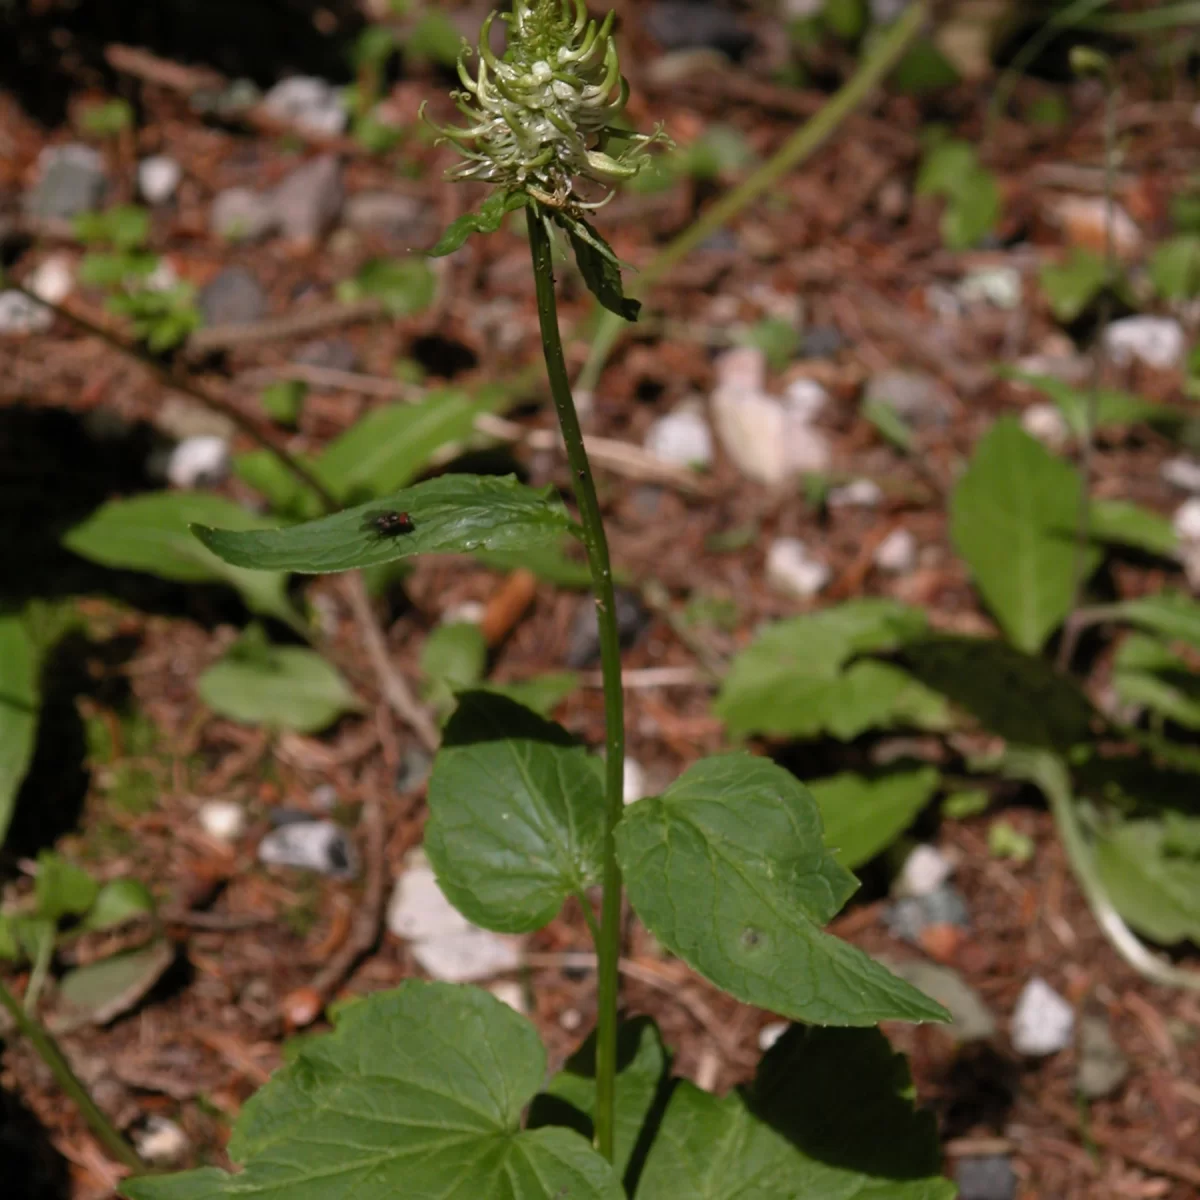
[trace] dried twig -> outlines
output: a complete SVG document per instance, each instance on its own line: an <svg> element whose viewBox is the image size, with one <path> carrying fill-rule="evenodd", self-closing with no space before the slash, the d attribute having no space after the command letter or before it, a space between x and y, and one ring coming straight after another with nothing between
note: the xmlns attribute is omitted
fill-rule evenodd
<svg viewBox="0 0 1200 1200"><path fill-rule="evenodd" d="M378 299L369 298L349 303L324 304L282 316L268 318L248 324L210 326L199 329L188 339L187 350L191 353L202 354L262 342L315 333L327 329L366 321L385 315L384 305Z"/></svg>

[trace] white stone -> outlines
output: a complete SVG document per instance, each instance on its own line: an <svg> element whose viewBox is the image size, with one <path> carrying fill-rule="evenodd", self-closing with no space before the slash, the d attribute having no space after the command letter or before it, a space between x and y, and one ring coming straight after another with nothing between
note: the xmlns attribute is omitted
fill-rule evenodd
<svg viewBox="0 0 1200 1200"><path fill-rule="evenodd" d="M576 1009L569 1008L562 1011L558 1019L559 1024L561 1028L568 1032L573 1032L579 1029L583 1022L582 1014Z"/></svg>
<svg viewBox="0 0 1200 1200"><path fill-rule="evenodd" d="M49 309L22 293L14 290L0 291L0 335L15 335L46 332L54 322L53 313Z"/></svg>
<svg viewBox="0 0 1200 1200"><path fill-rule="evenodd" d="M1110 206L1103 195L1082 196L1071 195L1062 197L1055 202L1052 211L1055 218L1066 230L1071 241L1084 246L1102 244L1110 221ZM1113 204L1111 210L1112 241L1117 255L1123 258L1134 257L1140 253L1143 241L1141 231L1126 210L1120 204Z"/></svg>
<svg viewBox="0 0 1200 1200"><path fill-rule="evenodd" d="M203 831L218 841L233 843L243 836L246 826L246 814L241 805L233 801L223 800L211 800L204 803L198 811L198 819Z"/></svg>
<svg viewBox="0 0 1200 1200"><path fill-rule="evenodd" d="M1180 366L1184 357L1186 340L1182 325L1174 318L1139 315L1120 319L1107 326L1104 333L1104 346L1117 366L1127 366L1137 360L1154 369L1167 370Z"/></svg>
<svg viewBox="0 0 1200 1200"><path fill-rule="evenodd" d="M1020 1054L1028 1056L1048 1056L1063 1050L1072 1043L1075 1017L1073 1007L1048 984L1039 977L1032 977L1020 993L1013 1015L1010 1030L1013 1047Z"/></svg>
<svg viewBox="0 0 1200 1200"><path fill-rule="evenodd" d="M388 928L395 936L412 941L421 941L462 932L471 928L471 923L452 906L442 891L422 851L417 850L407 858L405 867L397 880L388 908Z"/></svg>
<svg viewBox="0 0 1200 1200"><path fill-rule="evenodd" d="M514 981L500 981L489 987L488 991L495 997L523 1016L528 1013L525 989L521 983Z"/></svg>
<svg viewBox="0 0 1200 1200"><path fill-rule="evenodd" d="M655 422L648 430L645 441L645 448L661 462L686 467L697 466L706 467L711 464L713 457L712 433L702 413L689 406L682 406Z"/></svg>
<svg viewBox="0 0 1200 1200"><path fill-rule="evenodd" d="M166 471L168 481L172 486L183 489L190 489L219 482L228 474L231 462L228 443L221 437L209 435L185 438L174 447L168 460Z"/></svg>
<svg viewBox="0 0 1200 1200"><path fill-rule="evenodd" d="M768 1024L759 1031L758 1038L759 1049L764 1053L771 1049L787 1031L790 1023L781 1021Z"/></svg>
<svg viewBox="0 0 1200 1200"><path fill-rule="evenodd" d="M752 346L740 346L723 352L714 362L718 389L737 389L752 393L761 393L765 391L767 368L766 354L760 349Z"/></svg>
<svg viewBox="0 0 1200 1200"><path fill-rule="evenodd" d="M739 471L748 478L771 487L779 487L786 482L788 474L784 435L785 411L778 401L762 392L731 386L721 386L712 395L710 401L714 427L724 449Z"/></svg>
<svg viewBox="0 0 1200 1200"><path fill-rule="evenodd" d="M1069 439L1070 433L1066 419L1057 405L1047 402L1038 402L1024 409L1021 415L1020 423L1025 432L1036 439L1048 448L1056 451L1062 449Z"/></svg>
<svg viewBox="0 0 1200 1200"><path fill-rule="evenodd" d="M1200 542L1200 497L1191 497L1182 504L1173 514L1172 523L1176 535L1182 543Z"/></svg>
<svg viewBox="0 0 1200 1200"><path fill-rule="evenodd" d="M1170 485L1190 493L1200 493L1200 462L1184 456L1179 456L1166 461L1160 468L1161 478Z"/></svg>
<svg viewBox="0 0 1200 1200"><path fill-rule="evenodd" d="M151 272L144 280L144 286L147 290L157 292L166 292L176 286L180 281L177 271L168 259L160 258Z"/></svg>
<svg viewBox="0 0 1200 1200"><path fill-rule="evenodd" d="M153 205L163 204L173 196L182 177L182 169L178 162L168 156L162 155L155 155L142 160L138 166L138 187L143 198Z"/></svg>
<svg viewBox="0 0 1200 1200"><path fill-rule="evenodd" d="M351 878L358 873L357 853L340 826L328 819L285 824L269 832L261 841L258 848L258 859L265 864L312 870L336 878Z"/></svg>
<svg viewBox="0 0 1200 1200"><path fill-rule="evenodd" d="M831 508L847 507L876 508L883 502L883 490L872 480L864 478L855 480L846 485L831 490L826 501Z"/></svg>
<svg viewBox="0 0 1200 1200"><path fill-rule="evenodd" d="M643 767L634 759L626 757L623 762L623 800L626 805L631 804L646 797L649 793L645 772Z"/></svg>
<svg viewBox="0 0 1200 1200"><path fill-rule="evenodd" d="M466 931L412 944L413 959L434 979L455 983L473 982L518 969L522 962L521 950L515 940L472 926Z"/></svg>
<svg viewBox="0 0 1200 1200"><path fill-rule="evenodd" d="M830 567L811 556L805 543L796 538L777 538L768 548L766 563L766 578L768 586L778 593L800 599L810 599L822 590L828 583L831 577Z"/></svg>
<svg viewBox="0 0 1200 1200"><path fill-rule="evenodd" d="M802 376L789 382L784 393L784 404L787 411L793 418L807 423L812 421L824 410L830 399L828 391L817 381Z"/></svg>
<svg viewBox="0 0 1200 1200"><path fill-rule="evenodd" d="M61 304L70 294L74 286L75 278L72 258L68 254L61 253L52 255L41 263L33 272L27 285L31 291L48 304Z"/></svg>
<svg viewBox="0 0 1200 1200"><path fill-rule="evenodd" d="M233 187L220 192L213 200L210 211L210 230L218 236L232 241L254 241L269 235L278 226L278 218L272 199L246 187Z"/></svg>
<svg viewBox="0 0 1200 1200"><path fill-rule="evenodd" d="M315 809L322 812L331 812L338 804L338 793L336 787L328 782L315 786L310 793L310 802Z"/></svg>
<svg viewBox="0 0 1200 1200"><path fill-rule="evenodd" d="M134 1144L139 1157L149 1164L167 1166L180 1162L190 1150L190 1141L181 1127L174 1121L155 1114L147 1117L144 1128L134 1135Z"/></svg>
<svg viewBox="0 0 1200 1200"><path fill-rule="evenodd" d="M918 897L933 894L947 881L953 870L953 864L935 846L920 843L908 855L893 885L893 892L897 895Z"/></svg>
<svg viewBox="0 0 1200 1200"><path fill-rule="evenodd" d="M335 155L321 155L304 163L286 176L269 195L269 203L277 223L285 237L299 241L315 241L337 220L345 197L342 178L342 163Z"/></svg>
<svg viewBox="0 0 1200 1200"><path fill-rule="evenodd" d="M917 559L917 542L915 536L907 529L897 528L887 535L877 548L874 555L874 564L881 570L898 575L907 574L915 568Z"/></svg>
<svg viewBox="0 0 1200 1200"><path fill-rule="evenodd" d="M440 624L445 625L462 624L479 625L483 622L486 612L486 605L482 602L474 600L465 600L451 607L442 615Z"/></svg>
<svg viewBox="0 0 1200 1200"><path fill-rule="evenodd" d="M322 78L306 76L293 76L274 85L263 98L262 106L265 111L278 119L319 135L334 136L341 134L346 127L348 115L339 90Z"/></svg>
<svg viewBox="0 0 1200 1200"><path fill-rule="evenodd" d="M1020 304L1022 297L1022 277L1020 271L1013 267L1000 266L980 269L969 273L962 279L957 288L957 296L968 304L985 303L1004 310L1013 310Z"/></svg>

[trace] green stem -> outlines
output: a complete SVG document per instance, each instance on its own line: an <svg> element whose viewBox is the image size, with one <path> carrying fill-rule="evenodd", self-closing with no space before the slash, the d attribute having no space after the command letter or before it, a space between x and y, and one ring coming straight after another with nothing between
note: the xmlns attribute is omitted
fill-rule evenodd
<svg viewBox="0 0 1200 1200"><path fill-rule="evenodd" d="M819 149L853 111L860 106L897 63L929 17L929 7L925 0L916 0L882 36L853 75L810 120L800 127L780 148L775 155L714 204L652 259L627 291L642 295L684 258ZM581 391L594 391L607 359L627 326L623 319L606 310L602 314L587 361L576 383Z"/></svg>
<svg viewBox="0 0 1200 1200"><path fill-rule="evenodd" d="M606 720L606 819L603 849L604 861L600 927L598 942L598 1010L596 1044L596 1081L595 1140L598 1151L611 1162L614 1152L614 1108L617 1038L618 971L620 948L622 896L621 875L615 852L615 829L623 811L624 718L619 637L610 557L599 504L572 395L558 323L550 237L540 210L531 201L526 210L542 341L550 387L567 452L597 606Z"/></svg>
<svg viewBox="0 0 1200 1200"><path fill-rule="evenodd" d="M134 1150L95 1103L86 1088L75 1074L55 1040L36 1018L28 1014L4 984L0 981L0 1007L7 1011L20 1033L26 1037L54 1076L60 1088L78 1107L95 1136L114 1158L136 1173L144 1173L147 1169Z"/></svg>

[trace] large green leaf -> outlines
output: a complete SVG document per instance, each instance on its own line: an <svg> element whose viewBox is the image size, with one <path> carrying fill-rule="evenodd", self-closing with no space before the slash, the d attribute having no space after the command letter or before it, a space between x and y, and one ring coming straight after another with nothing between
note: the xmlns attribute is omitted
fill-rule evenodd
<svg viewBox="0 0 1200 1200"><path fill-rule="evenodd" d="M409 981L393 991L378 993L344 1008L331 1035L310 1039L243 1109L228 1151L245 1168L235 1176L210 1167L170 1177L143 1177L122 1183L122 1193L131 1200L227 1200L252 1196L259 1200L392 1200L400 1197L466 1200L624 1200L613 1170L577 1132L560 1128L521 1130L521 1113L543 1081L546 1057L532 1024L484 991L452 985Z"/></svg>
<svg viewBox="0 0 1200 1200"><path fill-rule="evenodd" d="M648 1017L621 1024L618 1036L614 1115L614 1166L623 1179L628 1195L637 1195L637 1178L653 1139L670 1091L669 1076L670 1061L654 1023ZM546 1091L535 1099L529 1118L529 1126L566 1125L592 1138L595 1104L595 1034L591 1035L551 1081Z"/></svg>
<svg viewBox="0 0 1200 1200"><path fill-rule="evenodd" d="M719 1098L683 1081L676 1087L651 1150L637 1194L638 1200L867 1200L954 1200L955 1186L941 1176L936 1128L931 1115L913 1110L911 1085L906 1067L877 1030L823 1030L793 1028L767 1053L752 1088Z"/></svg>
<svg viewBox="0 0 1200 1200"><path fill-rule="evenodd" d="M316 574L368 567L423 553L516 550L526 546L557 542L572 526L565 509L551 487L540 491L519 484L514 477L446 475L416 485L383 498L306 524L262 532L239 532L196 525L195 536L229 564L262 570L285 570ZM378 517L394 512L408 513L411 530L385 534L376 527Z"/></svg>
<svg viewBox="0 0 1200 1200"><path fill-rule="evenodd" d="M1013 418L999 420L979 443L969 468L951 498L951 537L970 567L977 586L1008 638L1020 649L1035 654L1071 609L1074 591L1075 549L1065 531L1074 528L1078 520L1081 486L1078 474L1024 431ZM1092 547L1085 554L1084 568L1089 575L1099 563L1101 553Z"/></svg>
<svg viewBox="0 0 1200 1200"><path fill-rule="evenodd" d="M486 928L506 932L529 932L551 921L568 895L581 893L601 876L604 822L604 792L601 765L563 729L502 696L481 692L464 693L445 730L443 745L436 758L428 789L430 816L425 832L425 848L447 898L470 920Z"/></svg>
<svg viewBox="0 0 1200 1200"><path fill-rule="evenodd" d="M41 655L30 630L20 614L0 614L0 845L3 840L12 816L17 794L31 762L35 746L40 703L39 686Z"/></svg>
<svg viewBox="0 0 1200 1200"><path fill-rule="evenodd" d="M1148 819L1124 822L1098 834L1094 843L1094 862L1109 898L1129 924L1143 934L1166 945L1186 940L1200 940L1200 856L1174 853L1168 825L1161 821Z"/></svg>
<svg viewBox="0 0 1200 1200"><path fill-rule="evenodd" d="M1132 632L1122 643L1114 659L1112 682L1117 696L1124 702L1146 707L1163 717L1189 729L1200 729L1200 675L1189 669L1184 660L1156 637Z"/></svg>
<svg viewBox="0 0 1200 1200"><path fill-rule="evenodd" d="M889 846L912 822L929 801L938 787L939 773L933 766L911 770L900 770L872 778L849 772L809 783L809 789L821 812L825 844L834 858L848 869L853 869L873 858Z"/></svg>
<svg viewBox="0 0 1200 1200"><path fill-rule="evenodd" d="M632 803L617 828L617 851L632 905L649 930L672 952L738 1000L814 1024L865 1025L888 1019L945 1020L944 1009L892 975L859 950L821 931L857 887L857 881L824 848L819 810L806 789L787 771L764 759L741 753L697 761L663 795Z"/></svg>
<svg viewBox="0 0 1200 1200"><path fill-rule="evenodd" d="M343 713L358 708L360 704L336 669L317 653L304 647L269 645L258 630L251 630L219 661L200 676L197 687L202 700L218 714L240 722L308 733L321 731Z"/></svg>
<svg viewBox="0 0 1200 1200"><path fill-rule="evenodd" d="M856 655L892 650L926 633L924 613L889 600L862 599L814 614L798 617L766 626L751 645L734 660L713 707L735 736L758 733L780 736L812 736L827 732L846 741L871 728L900 724L941 728L946 718L944 703L897 666L868 660L852 662Z"/></svg>
<svg viewBox="0 0 1200 1200"><path fill-rule="evenodd" d="M65 547L87 559L114 568L140 571L178 582L222 582L237 588L251 610L293 623L298 620L286 594L286 575L279 573L250 572L222 560L197 542L188 529L192 523L215 524L230 530L255 530L269 524L231 501L207 493L159 492L108 502L67 533L63 540Z"/></svg>

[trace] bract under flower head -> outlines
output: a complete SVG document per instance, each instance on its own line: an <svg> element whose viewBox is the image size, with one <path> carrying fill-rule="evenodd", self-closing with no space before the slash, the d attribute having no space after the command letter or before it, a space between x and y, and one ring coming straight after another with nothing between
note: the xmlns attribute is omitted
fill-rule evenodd
<svg viewBox="0 0 1200 1200"><path fill-rule="evenodd" d="M457 63L464 90L453 94L468 124L464 127L433 126L442 138L454 144L466 161L449 171L449 178L481 180L529 196L548 207L569 212L599 206L611 196L611 184L634 176L648 157L644 148L663 134L639 135L613 127L628 98L628 86L620 72L610 13L600 25L589 19L584 0L514 0L513 13L500 15L508 26L508 51L499 59L488 44L495 11L484 22L478 42L479 66L474 79L466 69L467 45ZM576 191L582 180L600 185L600 199L585 200ZM609 148L616 139L625 143L619 153Z"/></svg>

